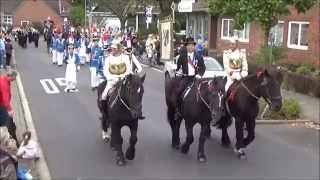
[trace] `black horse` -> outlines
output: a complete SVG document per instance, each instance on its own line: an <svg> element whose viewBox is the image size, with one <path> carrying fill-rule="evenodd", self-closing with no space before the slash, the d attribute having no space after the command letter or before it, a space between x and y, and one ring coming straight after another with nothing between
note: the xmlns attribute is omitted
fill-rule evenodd
<svg viewBox="0 0 320 180"><path fill-rule="evenodd" d="M117 153L116 156L117 157L116 161L117 165L121 166L126 164L125 157L129 160L133 160L135 156L135 146L138 140L137 135L138 123L138 119L142 114L142 99L144 91L143 85L145 78L145 74L141 77L137 75L130 74L116 84L115 87L110 90L109 96L107 101L100 101L100 97L106 85L106 81L100 84L98 88L98 106L102 115L102 127L103 131L107 132L111 124L111 140L110 144L112 148L114 148ZM123 139L121 135L121 128L124 126L128 126L130 130L131 134L130 139L130 145L126 152L125 156L122 149Z"/></svg>
<svg viewBox="0 0 320 180"><path fill-rule="evenodd" d="M270 73L266 70L258 70L257 72L246 77L239 81L234 82L230 87L228 91L225 105L227 110L226 116L221 118L220 123L224 123L233 119L235 120L236 136L236 144L235 151L236 155L240 158L247 158L244 149L255 139L255 127L256 123L255 121L259 111L258 101L262 96L272 109L276 111L280 110L282 103L282 99L281 95L280 86L282 81L282 77L281 73L277 71ZM227 144L230 144L229 136L227 131L223 131L223 136ZM244 139L244 125L248 133Z"/></svg>
<svg viewBox="0 0 320 180"><path fill-rule="evenodd" d="M181 146L181 152L185 154L188 153L190 145L194 142L193 129L194 125L198 123L201 125L201 129L199 141L198 156L199 162L206 162L206 156L204 150L204 146L206 139L210 133L210 123L212 119L219 119L223 116L225 112L223 104L224 101L226 78L221 77L217 77L210 79L195 80L186 90L183 94L183 98L182 103L180 109L182 117L175 116L175 110L176 108L172 99L172 93L176 90L178 82L181 80L181 77L170 78L166 76L165 91L166 96L167 112L167 116L172 132L172 147L176 149L180 149L180 127L182 119L186 120L185 121L185 126L187 135L185 143Z"/></svg>

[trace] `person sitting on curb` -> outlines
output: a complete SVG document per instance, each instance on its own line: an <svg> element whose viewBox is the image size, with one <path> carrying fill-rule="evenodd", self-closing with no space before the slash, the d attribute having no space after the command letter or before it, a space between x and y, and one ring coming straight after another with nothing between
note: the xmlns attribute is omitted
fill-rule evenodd
<svg viewBox="0 0 320 180"><path fill-rule="evenodd" d="M38 145L35 141L31 139L31 132L29 131L27 131L23 133L23 140L20 147L19 147L18 151L16 155L19 158L26 159L30 159L34 160L34 159L36 160L40 158Z"/></svg>

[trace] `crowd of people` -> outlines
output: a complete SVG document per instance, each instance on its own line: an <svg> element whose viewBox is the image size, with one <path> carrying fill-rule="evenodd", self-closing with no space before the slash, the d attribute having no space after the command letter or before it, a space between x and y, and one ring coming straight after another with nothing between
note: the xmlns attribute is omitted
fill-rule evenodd
<svg viewBox="0 0 320 180"><path fill-rule="evenodd" d="M15 118L13 109L11 105L11 83L15 80L17 73L11 68L12 64L11 60L13 53L13 44L12 46L13 35L9 32L4 31L0 31L0 99L0 179L16 179L18 175L18 177L31 177L31 175L28 171L29 165L27 164L32 164L34 159L39 158L37 143L31 139L31 134L29 131L25 132L22 138L22 142L19 142L17 137L16 132L17 127L14 118ZM21 161L25 161L25 163L20 163ZM25 166L21 165L24 164Z"/></svg>

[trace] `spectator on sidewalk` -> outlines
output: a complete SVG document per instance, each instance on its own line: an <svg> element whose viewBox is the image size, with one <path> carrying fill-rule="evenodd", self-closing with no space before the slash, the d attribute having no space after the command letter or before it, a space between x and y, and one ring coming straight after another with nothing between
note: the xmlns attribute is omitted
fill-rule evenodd
<svg viewBox="0 0 320 180"><path fill-rule="evenodd" d="M5 126L7 127L10 134L16 141L18 143L16 135L16 126L13 120L13 110L10 103L11 101L11 81L15 80L16 74L17 73L13 72L10 74L6 74L4 70L1 70L0 73L0 126Z"/></svg>
<svg viewBox="0 0 320 180"><path fill-rule="evenodd" d="M11 65L11 61L13 48L11 41L11 40L10 38L6 38L5 46L6 58L6 64L7 68Z"/></svg>
<svg viewBox="0 0 320 180"><path fill-rule="evenodd" d="M5 45L4 36L2 32L1 31L0 29L0 68L3 68L4 66L5 49Z"/></svg>
<svg viewBox="0 0 320 180"><path fill-rule="evenodd" d="M24 159L33 160L40 158L39 154L39 150L38 145L35 141L31 139L32 137L31 132L29 131L27 131L23 133L23 140L20 147L19 148L17 153L17 157L20 158Z"/></svg>

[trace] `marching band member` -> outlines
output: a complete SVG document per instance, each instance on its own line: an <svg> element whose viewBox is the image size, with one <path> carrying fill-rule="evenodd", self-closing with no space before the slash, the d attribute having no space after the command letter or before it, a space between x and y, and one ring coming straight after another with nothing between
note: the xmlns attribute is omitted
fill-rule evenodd
<svg viewBox="0 0 320 180"><path fill-rule="evenodd" d="M57 43L58 35L57 37L57 32L55 29L54 34L54 36L52 38L52 45L51 49L52 55L52 62L53 64L57 64Z"/></svg>
<svg viewBox="0 0 320 180"><path fill-rule="evenodd" d="M58 37L56 44L56 47L57 61L58 66L62 66L63 64L63 60L65 48L65 41L62 37L62 35L60 31Z"/></svg>
<svg viewBox="0 0 320 180"><path fill-rule="evenodd" d="M79 54L74 53L74 44L68 44L68 51L64 59L64 62L67 64L65 76L66 84L67 84L66 87L64 91L67 92L76 92L79 90L76 88L77 78L77 72L80 68L79 63L80 65L80 59L78 55Z"/></svg>
<svg viewBox="0 0 320 180"><path fill-rule="evenodd" d="M225 69L227 73L227 82L225 87L226 93L232 83L236 80L238 81L248 75L248 65L246 57L246 51L245 49L241 49L241 51L238 47L238 36L236 35L231 39L232 45L232 49L226 50L224 51L223 58L223 62Z"/></svg>
<svg viewBox="0 0 320 180"><path fill-rule="evenodd" d="M91 58L90 63L91 81L91 86L92 90L94 90L96 89L98 85L97 80L97 72L102 63L101 61L103 57L103 50L98 44L98 40L100 39L96 36L94 37L93 38L93 45L91 49Z"/></svg>
<svg viewBox="0 0 320 180"><path fill-rule="evenodd" d="M86 60L86 55L87 57L86 53L87 49L87 42L86 38L84 34L81 34L81 38L79 40L79 52L80 62L82 65L85 64Z"/></svg>

